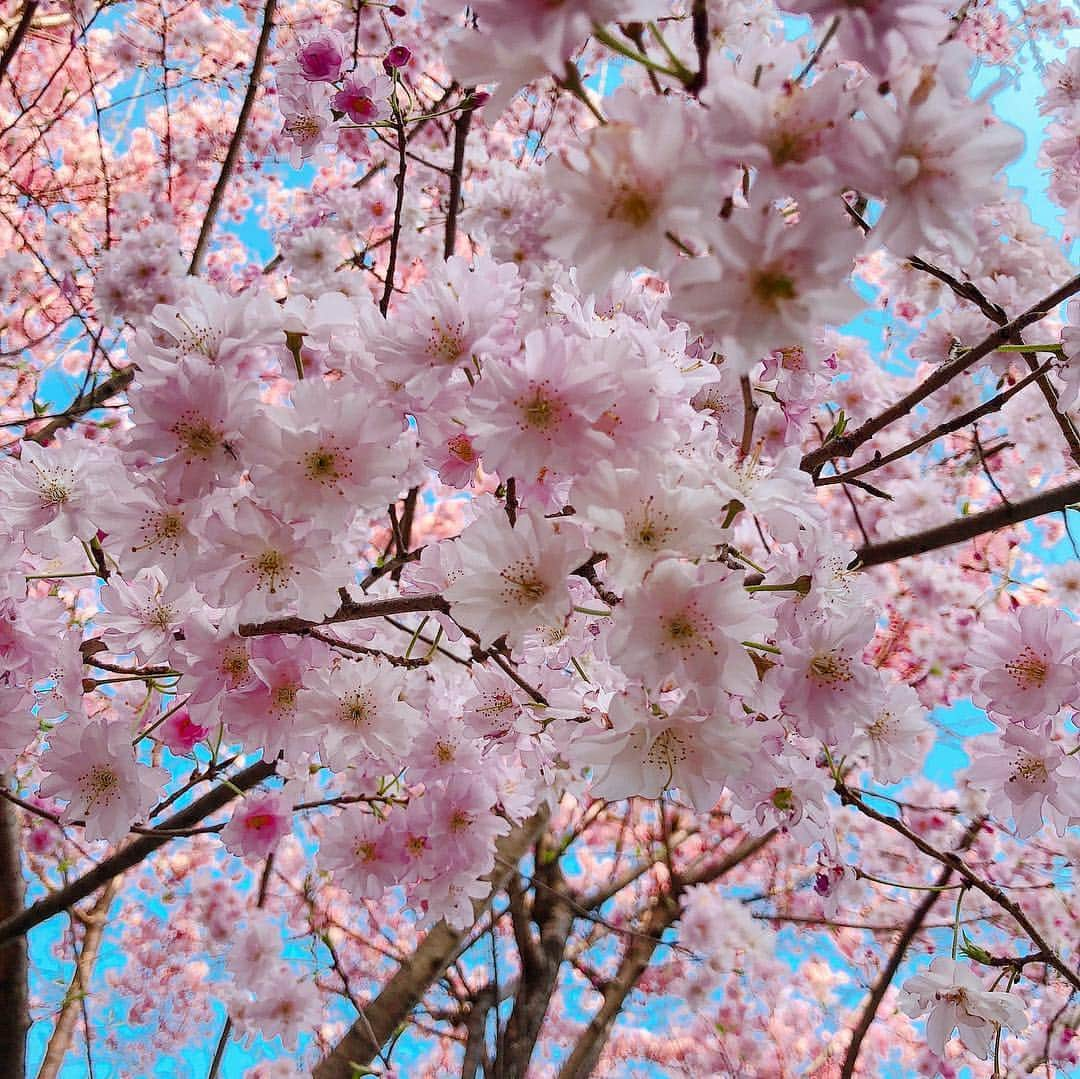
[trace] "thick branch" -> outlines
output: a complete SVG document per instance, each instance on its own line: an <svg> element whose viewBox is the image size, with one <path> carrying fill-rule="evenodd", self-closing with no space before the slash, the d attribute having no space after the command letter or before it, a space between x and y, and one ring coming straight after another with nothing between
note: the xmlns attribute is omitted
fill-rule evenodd
<svg viewBox="0 0 1080 1079"><path fill-rule="evenodd" d="M25 939L19 938L0 947L0 1079L23 1079L25 1072L25 1044L29 1025L27 946ZM22 909L25 887L20 856L20 828L14 805L6 800L0 800L0 918L10 918Z"/></svg>
<svg viewBox="0 0 1080 1079"><path fill-rule="evenodd" d="M165 821L160 828L140 836L79 878L35 903L30 907L0 923L0 943L23 935L36 926L74 905L120 874L132 868L173 838L176 831L192 827L233 800L239 794L257 785L275 772L275 762L260 761L229 779Z"/></svg>
<svg viewBox="0 0 1080 1079"><path fill-rule="evenodd" d="M575 904L563 901L570 895L570 889L562 873L558 858L547 858L549 836L538 847L534 880L539 885L534 894L531 916L539 931L539 943L531 949L533 960L527 967L523 959L521 976L512 1011L505 1029L500 1079L527 1079L530 1063L551 999L557 988L567 942L575 922Z"/></svg>
<svg viewBox="0 0 1080 1079"><path fill-rule="evenodd" d="M999 529L1046 514L1062 510L1080 501L1080 480L1039 493L1023 501L1002 505L989 510L963 517L916 534L860 548L857 552L858 564L863 568L884 564L950 546Z"/></svg>
<svg viewBox="0 0 1080 1079"><path fill-rule="evenodd" d="M455 253L458 219L460 211L464 164L467 139L471 123L473 111L472 106L462 109L454 123L454 144L448 196L449 200L444 239L443 259L448 259ZM467 87L464 92L466 100L470 99L474 91L474 87Z"/></svg>
<svg viewBox="0 0 1080 1079"><path fill-rule="evenodd" d="M804 471L814 473L831 459L850 457L860 447L881 430L911 411L928 396L948 383L953 378L996 350L1000 346L1010 342L1026 327L1044 318L1061 303L1080 290L1079 274L1022 314L986 337L979 344L940 366L926 379L901 399L855 429L830 440L822 446L804 455L801 466Z"/></svg>
<svg viewBox="0 0 1080 1079"><path fill-rule="evenodd" d="M276 0L266 0L262 26L245 95L217 182L211 196L192 255L188 270L189 275L198 275L210 239L216 218L238 159L250 116L254 106L273 28Z"/></svg>
<svg viewBox="0 0 1080 1079"><path fill-rule="evenodd" d="M1012 398L1032 382L1045 375L1052 364L1052 359L1040 367L1037 363L1031 373L1006 390L964 413L949 420L944 421L922 435L884 456L877 454L870 460L837 474L815 478L815 484L821 486L848 482L903 458L924 446L998 411Z"/></svg>
<svg viewBox="0 0 1080 1079"><path fill-rule="evenodd" d="M27 0L13 34L7 40L0 58L0 82L7 72L9 66L29 29L38 5L38 0Z"/></svg>
<svg viewBox="0 0 1080 1079"><path fill-rule="evenodd" d="M95 386L88 392L80 394L63 412L26 437L27 440L42 444L47 444L57 431L69 426L84 414L105 405L109 399L127 389L133 380L135 372L135 366L129 366L116 372ZM33 422L28 416L27 423Z"/></svg>
<svg viewBox="0 0 1080 1079"><path fill-rule="evenodd" d="M314 1070L312 1079L350 1079L374 1060L380 1048L408 1017L430 987L440 977L454 957L469 931L454 929L441 920L432 929L364 1011L366 1022L356 1021L335 1048ZM498 855L495 868L488 878L491 886L486 899L473 901L474 921L479 919L537 837L546 823L548 814L545 806L524 824L518 826L497 845Z"/></svg>
<svg viewBox="0 0 1080 1079"><path fill-rule="evenodd" d="M666 929L676 921L682 912L676 893L687 886L712 882L754 855L773 839L775 830L747 840L719 862L707 864L691 875L672 882L675 894L665 893L658 896L648 915L642 932L636 934L629 940L615 977L603 991L604 1000L559 1072L559 1079L590 1079L616 1020L625 1005L626 1000L647 966Z"/></svg>
<svg viewBox="0 0 1080 1079"><path fill-rule="evenodd" d="M401 232L405 187L407 172L407 149L406 134L400 106L395 93L393 100L393 114L397 139L398 157L398 170L394 178L396 193L394 215L384 289L379 305L380 313L386 318L393 290L399 244Z"/></svg>
<svg viewBox="0 0 1080 1079"><path fill-rule="evenodd" d="M323 625L416 612L439 611L445 612L450 608L441 596L434 594L391 597L359 603L351 602L343 603L336 612L319 621L311 621L291 616L260 623L245 623L238 628L238 635L245 637L287 633L303 633Z"/></svg>
<svg viewBox="0 0 1080 1079"><path fill-rule="evenodd" d="M118 876L108 883L90 910L77 918L86 926L81 946L77 954L75 969L59 1015L49 1040L44 1058L36 1079L57 1079L71 1044L77 1021L81 1013L80 1001L88 989L108 919L108 912L121 883ZM75 932L75 918L71 929Z"/></svg>

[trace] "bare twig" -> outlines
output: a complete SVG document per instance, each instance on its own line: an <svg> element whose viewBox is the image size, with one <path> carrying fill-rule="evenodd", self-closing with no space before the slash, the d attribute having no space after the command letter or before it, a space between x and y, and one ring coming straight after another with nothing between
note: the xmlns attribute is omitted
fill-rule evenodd
<svg viewBox="0 0 1080 1079"><path fill-rule="evenodd" d="M188 270L189 275L198 275L210 239L216 218L238 159L250 116L254 106L273 28L277 0L266 0L262 25L245 94L236 123L217 182L211 196L192 255Z"/></svg>

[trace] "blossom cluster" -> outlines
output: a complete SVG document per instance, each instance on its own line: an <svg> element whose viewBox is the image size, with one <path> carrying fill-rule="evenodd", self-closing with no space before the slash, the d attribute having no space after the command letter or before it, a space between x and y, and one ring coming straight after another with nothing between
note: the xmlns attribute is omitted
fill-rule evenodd
<svg viewBox="0 0 1080 1079"><path fill-rule="evenodd" d="M1068 432L1080 382L1076 299L1058 343L977 348L999 320L1036 302L1065 260L1031 225L1000 173L1022 150L1022 136L971 95L971 51L933 1L870 5L784 0L779 9L813 17L820 53L722 3L730 34L698 78L680 57L701 54L691 21L660 0L470 4L437 2L431 25L451 32L440 76L470 90L445 108L418 102L421 52L342 21L300 25L275 62L278 148L325 168L299 215L277 208L283 273L187 275L171 223L134 231L148 205L133 196L115 212L131 229L104 257L92 291L97 318L122 321L129 408L118 422L79 434L31 419L0 465L0 764L17 772L57 825L116 845L206 778L261 758L275 778L237 799L213 842L269 871L302 818L316 842L309 872L361 903L399 894L422 922L467 931L483 908L506 836L564 801L656 799L707 819L717 808L752 840L778 833L801 852L829 918L853 901L858 858L841 800L860 777L885 788L916 779L935 736L928 709L970 696L997 728L968 742L967 807L1026 839L1080 825L1075 738L1080 628L1023 576L1025 555L1011 533L977 548L951 580L920 563L904 571L859 566L874 543L932 527L992 495L1023 497L1063 468L1042 407ZM960 463L929 483L938 461L874 446L840 496L847 453L807 466L820 445L885 408L891 384L843 327L876 303L913 326L909 388L976 348L969 373L924 396L905 422L913 442L940 428ZM228 948L230 1014L243 1031L295 1040L320 1022L319 986L287 960L271 916L256 912ZM446 117L460 143L476 123L487 138L460 211L452 191L445 256L395 264L409 227L407 138ZM927 1014L927 1047L940 1059L953 1030L983 1060L1000 1028L1024 1029L1024 1005L942 955L903 987L906 1015ZM689 986L702 1002L726 976L731 952L767 968L771 943L736 906L719 915L700 886L683 897L685 939L715 958ZM517 141L496 131L501 110L540 106L517 92L541 78L575 101L575 134L548 153L530 125ZM1066 143L1077 113L1076 50L1047 69L1054 198L1073 214ZM362 208L326 179L341 160L369 159L386 138L402 171ZM576 61L604 49L672 89L651 94L641 72L605 98L585 87ZM1020 440L986 450L991 412ZM625 24L652 27L657 61ZM999 407L950 428L995 394Z"/></svg>

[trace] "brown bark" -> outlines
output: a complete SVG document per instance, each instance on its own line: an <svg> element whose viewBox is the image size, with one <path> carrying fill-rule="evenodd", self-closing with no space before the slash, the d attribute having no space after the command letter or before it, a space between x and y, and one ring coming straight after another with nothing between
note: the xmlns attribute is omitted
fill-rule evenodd
<svg viewBox="0 0 1080 1079"><path fill-rule="evenodd" d="M441 921L434 926L414 952L407 958L334 1049L315 1068L312 1079L353 1079L357 1068L367 1067L374 1060L382 1046L408 1017L427 991L442 975L468 936L469 930L457 930ZM474 923L482 916L496 894L505 887L508 878L546 824L548 813L545 807L498 843L496 866L488 878L491 886L486 899L474 901Z"/></svg>
<svg viewBox="0 0 1080 1079"><path fill-rule="evenodd" d="M77 956L76 967L36 1079L57 1079L65 1059L71 1047L76 1024L81 1013L81 1000L87 993L107 922L109 909L120 886L121 878L116 877L108 883L90 910L73 918L73 932L76 918L85 925L81 948Z"/></svg>
<svg viewBox="0 0 1080 1079"><path fill-rule="evenodd" d="M29 1028L27 944L23 937L0 944L0 1079L23 1079L25 1072L26 1035ZM20 828L14 805L6 800L0 800L0 920L14 916L23 907L25 888L20 856Z"/></svg>
<svg viewBox="0 0 1080 1079"><path fill-rule="evenodd" d="M852 1079L862 1045L884 997L913 941L923 926L932 909L943 895L942 889L949 884L954 872L952 867L946 866L934 882L934 890L929 891L913 912L869 994L858 1021L853 1030L839 1079ZM967 828L955 851L961 853L969 849L976 839L985 818L977 818Z"/></svg>
<svg viewBox="0 0 1080 1079"><path fill-rule="evenodd" d="M908 414L928 396L996 350L999 346L1013 341L1024 328L1044 318L1061 303L1080 290L1080 276L1076 276L1018 317L989 335L981 342L955 359L942 364L931 375L902 398L857 428L830 440L822 446L804 455L800 464L803 470L814 474L830 460L850 457L872 437L899 418Z"/></svg>
<svg viewBox="0 0 1080 1079"><path fill-rule="evenodd" d="M523 895L511 893L511 902L519 907L511 912L515 918L515 934L521 954L522 969L513 1007L502 1039L499 1074L500 1079L525 1079L552 996L557 989L567 941L571 933L579 906L562 874L557 858L545 859L545 846L542 842L537 852L532 909L527 913L524 908ZM537 926L539 939L532 940L528 920Z"/></svg>
<svg viewBox="0 0 1080 1079"><path fill-rule="evenodd" d="M983 534L1042 515L1062 510L1080 500L1080 480L1047 490L1023 501L1002 505L989 510L963 517L926 531L877 544L862 547L856 552L860 568L866 568L929 552L969 540Z"/></svg>

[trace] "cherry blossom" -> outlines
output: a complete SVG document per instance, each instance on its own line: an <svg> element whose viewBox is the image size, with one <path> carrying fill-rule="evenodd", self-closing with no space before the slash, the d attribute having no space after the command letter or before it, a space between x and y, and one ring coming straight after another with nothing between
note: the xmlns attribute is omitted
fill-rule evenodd
<svg viewBox="0 0 1080 1079"><path fill-rule="evenodd" d="M487 647L504 634L512 645L536 625L559 624L569 616L571 605L566 576L585 562L589 555L575 526L546 521L534 513L522 514L513 528L501 511L492 510L477 520L463 532L457 544L462 574L445 592L454 619L477 633L481 647Z"/></svg>
<svg viewBox="0 0 1080 1079"><path fill-rule="evenodd" d="M88 721L74 715L49 734L49 753L43 762L48 775L39 788L42 796L66 799L65 819L84 819L86 839L103 839L114 843L127 833L129 826L147 812L160 793L168 775L164 769L137 764L129 735L123 724L101 719Z"/></svg>
<svg viewBox="0 0 1080 1079"><path fill-rule="evenodd" d="M1075 623L1064 612L1043 608L1023 608L1011 619L989 623L974 647L972 657L975 666L983 672L976 681L977 701L998 714L1032 727L1040 726L1046 718L1057 713L1062 705L1075 699L1076 677L1075 657L1080 648L1080 638Z"/></svg>
<svg viewBox="0 0 1080 1079"><path fill-rule="evenodd" d="M265 859L275 847L282 836L290 830L290 809L282 793L257 794L242 800L221 835L221 840L227 849L239 856Z"/></svg>
<svg viewBox="0 0 1080 1079"><path fill-rule="evenodd" d="M1007 1027L1013 1030L1023 1030L1027 1024L1022 1004L1012 995L1006 992L986 991L980 981L968 967L948 957L938 956L931 963L927 972L913 976L904 982L901 1007L913 1018L929 1011L927 1022L927 1039L929 1046L939 1057L944 1056L946 1041L957 1028L962 1043L980 1059L987 1059L997 1027Z"/></svg>

